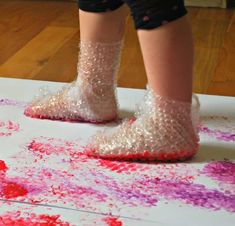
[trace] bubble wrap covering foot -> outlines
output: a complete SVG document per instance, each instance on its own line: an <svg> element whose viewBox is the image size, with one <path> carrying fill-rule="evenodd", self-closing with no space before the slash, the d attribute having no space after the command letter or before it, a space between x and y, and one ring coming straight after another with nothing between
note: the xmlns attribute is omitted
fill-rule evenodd
<svg viewBox="0 0 235 226"><path fill-rule="evenodd" d="M41 88L41 93L29 105L25 110L25 115L33 118L50 119L69 121L83 121L96 123L110 121L117 118L116 84L116 76L119 65L122 42L112 43L104 43L82 42L80 44L80 53L78 67L78 75L77 80L70 84L66 85L55 94L50 93L50 91Z"/></svg>
<svg viewBox="0 0 235 226"><path fill-rule="evenodd" d="M135 121L127 121L115 128L104 131L99 133L93 137L90 143L86 148L86 153L89 155L109 159L122 160L173 161L183 160L192 157L197 151L199 147L199 138L198 134L199 118L199 111L200 105L196 96L193 96L192 105L191 103L176 101L168 98L155 95L152 90L148 90L143 105L138 108Z"/></svg>

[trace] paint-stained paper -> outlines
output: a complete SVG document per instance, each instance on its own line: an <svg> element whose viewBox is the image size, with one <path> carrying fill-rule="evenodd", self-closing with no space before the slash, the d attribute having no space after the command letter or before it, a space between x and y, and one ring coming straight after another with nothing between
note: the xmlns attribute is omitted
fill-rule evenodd
<svg viewBox="0 0 235 226"><path fill-rule="evenodd" d="M9 79L0 79L0 225L10 225L22 223L24 225L76 225L80 226L91 225L104 225L115 226L130 225L143 226L147 225L180 226L185 225L196 226L200 225L204 226L235 226L235 98L199 95L201 103L201 122L200 129L201 147L197 155L191 160L180 163L143 163L111 161L91 158L83 154L84 148L94 134L100 130L117 126L115 123L100 125L93 125L85 123L74 123L34 119L25 117L23 113L25 107L38 91L40 87L47 85L51 90L58 90L63 84L37 81ZM120 104L120 114L122 118L132 115L136 105L144 95L145 90L125 89L119 88L118 93Z"/></svg>

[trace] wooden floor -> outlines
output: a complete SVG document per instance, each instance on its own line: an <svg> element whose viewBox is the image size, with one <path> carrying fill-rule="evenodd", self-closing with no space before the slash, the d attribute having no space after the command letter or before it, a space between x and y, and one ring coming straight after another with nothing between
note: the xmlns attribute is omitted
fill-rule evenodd
<svg viewBox="0 0 235 226"><path fill-rule="evenodd" d="M72 81L76 75L76 68L78 47L79 33L77 9L76 3L72 2L54 1L10 1L0 0L0 76L7 77L66 82ZM235 10L195 8L189 8L189 16L192 23L195 42L196 57L195 66L194 92L200 93L235 96ZM146 83L146 77L138 42L136 34L130 17L127 22L125 43L122 60L121 69L119 75L118 84L123 87L144 88Z"/></svg>

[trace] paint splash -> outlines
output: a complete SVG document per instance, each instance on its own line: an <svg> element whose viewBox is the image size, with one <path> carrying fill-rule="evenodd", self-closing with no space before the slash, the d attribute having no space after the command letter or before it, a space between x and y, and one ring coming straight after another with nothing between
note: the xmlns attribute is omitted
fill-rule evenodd
<svg viewBox="0 0 235 226"><path fill-rule="evenodd" d="M139 165L134 163L121 162L105 160L101 159L99 159L98 162L99 166L103 167L112 171L119 173L127 173L127 174L135 172L140 170L140 163Z"/></svg>
<svg viewBox="0 0 235 226"><path fill-rule="evenodd" d="M230 161L217 161L215 162L211 162L204 166L203 171L202 169L201 173L206 175L211 178L219 182L220 187L228 193L229 192L235 194L235 163Z"/></svg>
<svg viewBox="0 0 235 226"><path fill-rule="evenodd" d="M27 195L28 192L26 188L23 186L19 184L12 182L7 182L6 184L2 186L2 189L0 195L2 192L2 196L7 199L10 199L18 197Z"/></svg>
<svg viewBox="0 0 235 226"><path fill-rule="evenodd" d="M20 130L20 125L17 123L10 121L5 122L1 121L0 122L0 137L7 137L12 136L15 132L19 132Z"/></svg>
<svg viewBox="0 0 235 226"><path fill-rule="evenodd" d="M218 129L216 129L214 130L204 126L200 128L200 132L204 134L208 134L206 135L216 138L218 140L228 142L234 142L235 140L235 133L225 132Z"/></svg>
<svg viewBox="0 0 235 226"><path fill-rule="evenodd" d="M113 217L106 217L108 218L104 218L103 220L107 225L108 226L122 226L123 225L121 221L117 218Z"/></svg>
<svg viewBox="0 0 235 226"><path fill-rule="evenodd" d="M151 190L153 196L157 196L166 199L170 200L181 201L186 204L189 204L193 206L198 207L209 209L217 211L223 209L229 212L235 212L235 195L229 194L225 194L215 189L207 189L205 185L200 184L181 182L177 182L164 180L160 180L158 178L154 179L146 179L139 182L144 188Z"/></svg>
<svg viewBox="0 0 235 226"><path fill-rule="evenodd" d="M220 141L229 142L234 142L235 140L235 118L228 117L222 116L215 116L211 115L213 116L206 116L202 117L202 124L199 129L201 133L214 138Z"/></svg>
<svg viewBox="0 0 235 226"><path fill-rule="evenodd" d="M36 155L40 156L41 159L47 155L55 155L68 154L72 152L78 152L79 150L76 143L75 142L65 141L61 139L50 138L46 137L39 137L41 138L34 139L30 142L28 146L28 150L32 151Z"/></svg>
<svg viewBox="0 0 235 226"><path fill-rule="evenodd" d="M0 160L0 171L6 171L8 168L6 164L3 160Z"/></svg>
<svg viewBox="0 0 235 226"><path fill-rule="evenodd" d="M0 226L14 226L12 225L19 226L70 226L70 224L61 220L59 215L48 215L44 214L38 215L32 213L25 216L22 216L21 212L19 211L15 212L8 212L7 214L0 216Z"/></svg>
<svg viewBox="0 0 235 226"><path fill-rule="evenodd" d="M234 163L230 161L215 161L217 162L212 162L207 164L202 171L204 173L208 176L212 178L221 182L223 182L233 184L235 185L235 163Z"/></svg>
<svg viewBox="0 0 235 226"><path fill-rule="evenodd" d="M0 174L0 197L7 199L18 198L16 197L26 196L28 192L26 188L22 185L15 182L9 180L6 176L6 172L8 169L4 161L0 160L0 172L3 172L3 174Z"/></svg>

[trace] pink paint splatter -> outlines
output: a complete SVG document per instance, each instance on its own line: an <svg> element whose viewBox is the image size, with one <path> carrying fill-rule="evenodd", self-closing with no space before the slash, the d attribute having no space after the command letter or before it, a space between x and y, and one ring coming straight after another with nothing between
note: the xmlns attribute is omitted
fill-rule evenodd
<svg viewBox="0 0 235 226"><path fill-rule="evenodd" d="M213 162L206 164L201 173L205 174L209 177L219 182L220 187L228 193L229 192L235 194L235 163L234 163L230 161L215 161L217 162Z"/></svg>
<svg viewBox="0 0 235 226"><path fill-rule="evenodd" d="M229 142L234 142L235 140L235 133L225 132L218 129L216 129L214 130L204 126L203 125L200 129L200 132L208 135L209 136L216 138L217 140Z"/></svg>
<svg viewBox="0 0 235 226"><path fill-rule="evenodd" d="M13 133L21 131L20 130L20 125L17 123L10 121L5 122L1 121L0 122L0 137L7 137L13 135Z"/></svg>
<svg viewBox="0 0 235 226"><path fill-rule="evenodd" d="M137 176L136 175L142 176L149 175L156 176L161 179L175 180L178 181L178 180L186 182L192 182L198 174L198 173L195 168L184 163L168 164L158 163L146 164L130 162L121 162L101 159L97 159L97 162L98 166L102 167L116 173L121 174L131 174L133 178Z"/></svg>
<svg viewBox="0 0 235 226"><path fill-rule="evenodd" d="M235 185L235 163L234 163L230 161L217 161L209 163L203 168L202 173L204 173L208 176L220 182L223 182L233 184Z"/></svg>
<svg viewBox="0 0 235 226"><path fill-rule="evenodd" d="M135 172L144 167L141 167L140 165L133 163L119 162L115 161L111 161L107 160L99 159L98 162L99 165L105 168L118 173L122 173L124 172L129 174L130 173Z"/></svg>
<svg viewBox="0 0 235 226"><path fill-rule="evenodd" d="M69 226L70 224L61 220L59 215L48 215L44 214L38 215L32 213L27 215L28 216L22 216L21 212L19 211L15 212L8 212L7 214L0 216L0 225L9 226L14 226L12 225L19 226Z"/></svg>
<svg viewBox="0 0 235 226"><path fill-rule="evenodd" d="M40 156L42 158L48 155L58 155L56 156L63 154L65 155L70 154L75 156L75 153L77 153L77 155L81 152L79 148L77 143L60 139L44 137L39 137L41 138L33 139L28 146L28 149L36 155Z"/></svg>
<svg viewBox="0 0 235 226"><path fill-rule="evenodd" d="M104 218L103 220L107 225L108 226L122 226L123 225L121 221L117 218L113 217L106 217L108 218Z"/></svg>
<svg viewBox="0 0 235 226"><path fill-rule="evenodd" d="M67 151L71 151L72 149L72 143L67 142L65 143L61 142L61 140L57 139L57 144L55 144L55 140L54 138L47 138L41 137L41 138L36 140L32 140L30 144L28 145L28 149L36 154L45 155L49 155L53 154L58 155L62 154ZM53 141L54 143L52 143Z"/></svg>

